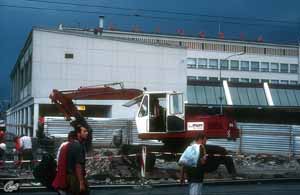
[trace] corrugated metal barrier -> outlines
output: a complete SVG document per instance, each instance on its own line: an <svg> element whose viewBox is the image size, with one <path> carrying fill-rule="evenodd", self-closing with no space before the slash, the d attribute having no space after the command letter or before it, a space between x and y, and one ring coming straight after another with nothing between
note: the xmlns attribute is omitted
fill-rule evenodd
<svg viewBox="0 0 300 195"><path fill-rule="evenodd" d="M260 153L269 154L275 154L287 156L300 156L300 126L290 125L266 124L244 123L238 123L238 125L241 130L241 137L235 141L211 140L210 139L209 143L223 146L229 150L239 153L252 153L256 154Z"/></svg>
<svg viewBox="0 0 300 195"><path fill-rule="evenodd" d="M238 123L238 125L241 130L241 137L234 141L210 139L208 143L222 146L231 151L239 153L252 153L256 154L260 153L269 154L275 154L287 156L300 156L300 126L290 125L267 124L245 123ZM113 135L121 131L123 143L132 144L142 144L161 145L162 143L154 140L152 141L143 141L138 138L137 128L134 120L122 119L112 119L88 118L87 121L93 129L93 143L107 144L111 144L113 139ZM66 136L68 131L72 130L68 122L67 122L61 117L45 117L45 134L52 136Z"/></svg>
<svg viewBox="0 0 300 195"><path fill-rule="evenodd" d="M105 145L112 145L113 136L121 132L122 134L122 143L127 144L142 144L161 145L162 143L155 140L144 141L138 138L137 128L134 120L122 119L100 118L88 118L87 121L93 130L93 143ZM61 137L67 137L67 133L73 129L67 121L62 117L45 117L45 123L44 128L46 135L50 136Z"/></svg>

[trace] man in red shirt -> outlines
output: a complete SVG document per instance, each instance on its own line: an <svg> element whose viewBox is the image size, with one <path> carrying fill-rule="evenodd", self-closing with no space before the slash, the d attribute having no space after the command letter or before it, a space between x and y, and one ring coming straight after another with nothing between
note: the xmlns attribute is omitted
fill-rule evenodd
<svg viewBox="0 0 300 195"><path fill-rule="evenodd" d="M58 150L57 157L58 166L57 167L57 173L55 178L52 184L53 188L59 192L61 194L63 194L67 187L67 155L69 144L73 142L76 136L76 135L75 131L70 131L68 135L68 141L65 142L61 144Z"/></svg>

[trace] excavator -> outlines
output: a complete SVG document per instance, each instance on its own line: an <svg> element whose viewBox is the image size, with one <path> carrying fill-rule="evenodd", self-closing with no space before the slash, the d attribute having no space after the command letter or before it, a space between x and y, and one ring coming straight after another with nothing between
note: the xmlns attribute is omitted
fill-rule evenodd
<svg viewBox="0 0 300 195"><path fill-rule="evenodd" d="M187 145L190 144L197 134L201 133L205 134L207 138L235 140L240 136L236 123L233 119L224 115L202 115L190 113L185 113L185 109L184 94L173 91L143 91L136 89L125 89L122 83L115 83L100 86L82 87L76 90L60 91L54 89L49 97L57 106L61 112L63 112L68 121L73 117L84 126L89 129L89 137L90 143L92 138L92 130L82 115L77 109L72 100L79 99L116 100L130 100L124 106L129 107L138 104L139 107L135 119L139 138L143 140L158 140L164 143L162 151L175 152L182 152ZM216 170L220 164L224 164L230 173L234 173L234 166L231 157L228 156L225 148L213 145L206 145L206 149L209 165L205 171L210 172ZM120 85L120 89L113 88L112 85ZM153 158L151 164L154 166Z"/></svg>

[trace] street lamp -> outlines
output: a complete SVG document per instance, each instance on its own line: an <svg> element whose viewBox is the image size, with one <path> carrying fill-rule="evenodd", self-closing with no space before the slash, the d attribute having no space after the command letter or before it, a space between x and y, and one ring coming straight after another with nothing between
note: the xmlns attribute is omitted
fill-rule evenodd
<svg viewBox="0 0 300 195"><path fill-rule="evenodd" d="M223 106L222 101L223 97L222 88L222 78L221 80L222 72L222 65L220 61L219 73L220 87L220 115L224 114L223 113ZM244 51L230 55L223 59L225 61L232 57L237 56L243 55L247 52Z"/></svg>

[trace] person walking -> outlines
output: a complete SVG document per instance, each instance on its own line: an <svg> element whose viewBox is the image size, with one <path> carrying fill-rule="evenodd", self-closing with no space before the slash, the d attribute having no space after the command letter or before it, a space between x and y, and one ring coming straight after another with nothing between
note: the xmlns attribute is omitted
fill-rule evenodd
<svg viewBox="0 0 300 195"><path fill-rule="evenodd" d="M182 184L185 180L186 175L189 183L189 195L201 195L202 193L203 182L205 170L203 168L206 163L206 153L205 146L207 139L205 135L203 134L199 134L195 139L195 144L199 145L199 156L196 162L198 162L197 163L195 167L189 166L182 166L181 171L181 182Z"/></svg>
<svg viewBox="0 0 300 195"><path fill-rule="evenodd" d="M26 169L31 170L33 166L33 161L32 163L33 158L32 147L32 140L30 136L27 136L25 135L20 138L21 154L21 161L25 161L23 160L30 161L24 163ZM23 162L21 162L21 168L24 167L23 164Z"/></svg>
<svg viewBox="0 0 300 195"><path fill-rule="evenodd" d="M76 135L75 131L70 131L68 134L68 139L67 141L62 143L59 148L58 150L56 160L57 158L57 170L56 175L52 183L52 187L60 194L62 195L66 193L65 192L67 187L67 154L69 146L69 144L73 142L76 137Z"/></svg>
<svg viewBox="0 0 300 195"><path fill-rule="evenodd" d="M85 195L89 194L88 185L87 181L85 177L86 176L85 167L85 160L86 152L85 141L87 141L88 137L88 129L80 124L78 122L77 124L73 124L73 125L75 129L76 136L74 141L68 145L67 158L67 191L66 189L67 194L78 195Z"/></svg>

